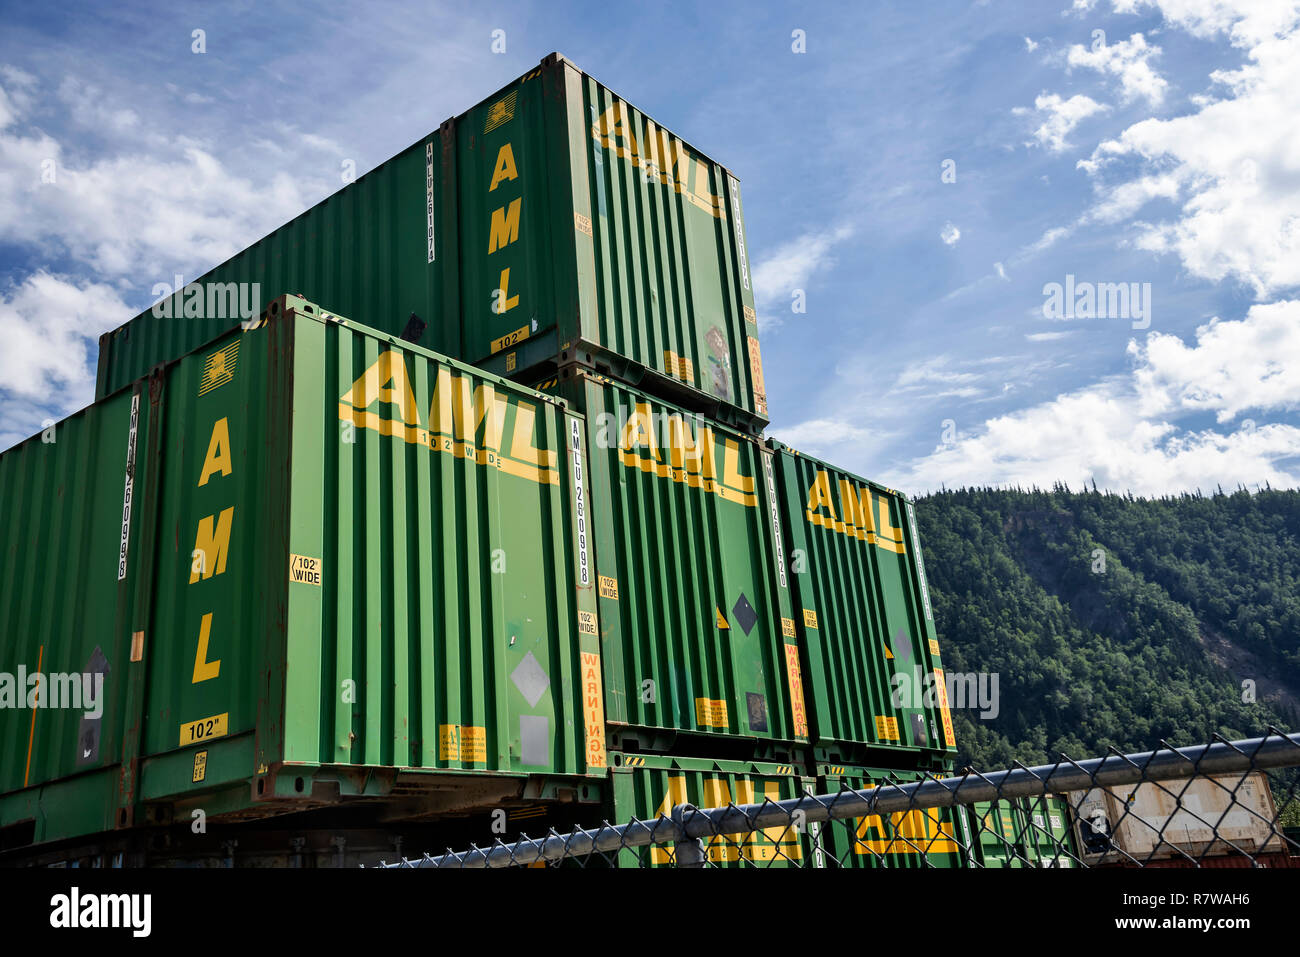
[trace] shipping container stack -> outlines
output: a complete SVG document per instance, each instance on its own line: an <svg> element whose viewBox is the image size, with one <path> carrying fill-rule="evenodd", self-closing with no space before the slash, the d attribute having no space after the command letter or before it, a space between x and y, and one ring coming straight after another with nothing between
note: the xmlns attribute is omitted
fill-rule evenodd
<svg viewBox="0 0 1300 957"><path fill-rule="evenodd" d="M34 438L0 457L0 521L11 530L4 560L5 661L102 672L108 706L98 722L0 720L0 835L13 847L172 820L200 806L229 821L384 801L390 821L565 806L590 822L653 816L685 801L702 807L893 783L951 767L956 745L912 504L904 496L761 436L768 415L739 185L733 175L556 54L532 71L101 340L96 405L63 423L57 454ZM714 861L961 866L955 844L967 818L924 813L861 821L821 842L783 830L708 849ZM80 598L69 611L50 584L55 560ZM51 525L51 490L68 488L73 510ZM620 864L667 864L672 849L624 855ZM88 551L72 562L65 538L86 527Z"/></svg>

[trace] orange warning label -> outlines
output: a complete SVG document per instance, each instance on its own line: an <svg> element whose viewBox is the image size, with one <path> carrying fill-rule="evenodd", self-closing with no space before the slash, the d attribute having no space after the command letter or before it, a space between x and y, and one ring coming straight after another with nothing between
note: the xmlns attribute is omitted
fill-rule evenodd
<svg viewBox="0 0 1300 957"><path fill-rule="evenodd" d="M945 742L946 747L955 748L955 737L950 709L945 676L943 670L937 668L933 671L939 698Z"/></svg>
<svg viewBox="0 0 1300 957"><path fill-rule="evenodd" d="M697 724L704 727L729 728L727 701L720 699L695 698Z"/></svg>
<svg viewBox="0 0 1300 957"><path fill-rule="evenodd" d="M756 336L748 336L748 349L751 366L755 410L761 415L766 416L768 413L766 401L765 387L759 341Z"/></svg>
<svg viewBox="0 0 1300 957"><path fill-rule="evenodd" d="M807 739L808 733L805 703L802 686L800 661L798 646L791 644L785 644L786 670L791 702L794 731L796 737Z"/></svg>
<svg viewBox="0 0 1300 957"><path fill-rule="evenodd" d="M607 766L606 742L600 657L597 653L581 652L585 732L586 738L586 761L589 768L603 768Z"/></svg>
<svg viewBox="0 0 1300 957"><path fill-rule="evenodd" d="M876 715L875 718L875 724L877 737L883 740L892 741L897 741L901 740L899 732L898 720L894 717Z"/></svg>

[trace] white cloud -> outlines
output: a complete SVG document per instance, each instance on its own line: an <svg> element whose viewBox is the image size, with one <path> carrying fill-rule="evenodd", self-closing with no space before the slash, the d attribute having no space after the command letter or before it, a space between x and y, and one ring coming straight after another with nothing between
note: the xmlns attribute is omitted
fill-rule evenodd
<svg viewBox="0 0 1300 957"><path fill-rule="evenodd" d="M1026 333L1025 338L1029 341L1039 342L1042 341L1056 341L1068 337L1074 333L1071 331L1060 331L1054 332Z"/></svg>
<svg viewBox="0 0 1300 957"><path fill-rule="evenodd" d="M1293 0L1113 0L1114 12L1122 14L1138 14L1157 8L1165 21L1198 37L1207 38L1219 33L1227 33L1236 46L1249 46L1290 31L1300 17L1300 6Z"/></svg>
<svg viewBox="0 0 1300 957"><path fill-rule="evenodd" d="M1224 31L1246 50L1248 62L1236 71L1217 71L1210 76L1224 97L1204 100L1196 112L1171 119L1148 119L1127 128L1119 137L1103 142L1081 166L1092 176L1100 200L1087 217L1099 221L1114 221L1134 215L1152 198L1176 200L1180 208L1177 217L1139 225L1135 245L1148 251L1176 254L1190 274L1213 281L1237 280L1248 284L1261 299L1300 284L1300 82L1300 7L1296 4L1253 3L1238 9L1210 0L1160 3L1168 21L1204 36ZM1111 171L1121 158L1126 173L1111 180ZM1143 10L1152 4L1133 2L1126 7Z"/></svg>
<svg viewBox="0 0 1300 957"><path fill-rule="evenodd" d="M31 246L46 260L68 255L107 279L122 279L143 290L170 279L175 271L208 269L298 213L332 188L321 163L319 176L278 174L264 185L236 175L204 145L187 137L145 128L138 114L108 105L96 88L65 79L57 94L73 123L125 137L126 148L106 151L88 162L69 159L61 143L27 123L17 99L0 86L0 241ZM42 173L52 162L55 173L54 182L43 182Z"/></svg>
<svg viewBox="0 0 1300 957"><path fill-rule="evenodd" d="M952 222L946 222L940 233L941 240L948 246L953 246L960 240L961 234L960 230Z"/></svg>
<svg viewBox="0 0 1300 957"><path fill-rule="evenodd" d="M1094 48L1087 48L1079 44L1071 45L1066 54L1066 62L1070 68L1079 67L1093 70L1119 79L1123 101L1129 102L1140 97L1155 107L1162 103L1168 86L1168 82L1153 69L1150 61L1160 55L1161 47L1148 45L1142 33L1135 33L1129 39L1109 44L1104 43Z"/></svg>
<svg viewBox="0 0 1300 957"><path fill-rule="evenodd" d="M89 364L90 347L100 334L126 321L133 313L114 289L104 284L78 282L39 271L27 277L21 284L0 294L0 326L4 331L5 346L0 351L0 384L10 397L18 395L64 414L93 399L93 371Z"/></svg>
<svg viewBox="0 0 1300 957"><path fill-rule="evenodd" d="M1066 100L1057 94L1040 94L1035 100L1034 108L1019 107L1012 109L1015 115L1031 116L1039 121L1039 125L1033 132L1033 141L1025 145L1040 145L1054 152L1061 152L1070 147L1067 138L1079 123L1091 116L1110 109L1085 95L1077 94Z"/></svg>
<svg viewBox="0 0 1300 957"><path fill-rule="evenodd" d="M1013 484L1049 487L1059 479L1072 484L1093 477L1100 487L1146 494L1243 484L1253 488L1265 482L1285 487L1300 483L1292 463L1300 454L1300 429L1287 424L1248 425L1233 432L1180 427L1177 421L1213 409L1222 423L1248 408L1263 414L1300 408L1300 376L1286 373L1300 363L1300 301L1254 307L1243 321L1211 323L1198 329L1193 346L1167 335L1152 335L1145 346L1132 346L1133 373L1116 376L1028 408L987 420L980 429L948 446L939 447L887 481L915 492L945 485Z"/></svg>
<svg viewBox="0 0 1300 957"><path fill-rule="evenodd" d="M808 282L816 274L834 265L834 247L853 235L853 228L846 223L820 232L809 232L780 246L772 253L757 263L754 269L755 300L760 310L776 304L788 302L795 289L807 289ZM771 322L770 317L765 317L760 313L760 321Z"/></svg>
<svg viewBox="0 0 1300 957"><path fill-rule="evenodd" d="M777 440L809 454L818 455L845 443L858 443L870 438L879 440L881 435L840 419L813 419L789 427L773 430L771 434Z"/></svg>
<svg viewBox="0 0 1300 957"><path fill-rule="evenodd" d="M1030 38L1028 37L1023 37L1027 52L1032 52L1038 48L1039 44Z"/></svg>
<svg viewBox="0 0 1300 957"><path fill-rule="evenodd" d="M995 262L993 265L998 277L1004 281L1009 281L1009 278L1006 272L1004 264L1001 262Z"/></svg>
<svg viewBox="0 0 1300 957"><path fill-rule="evenodd" d="M1196 345L1189 346L1176 336L1152 333L1143 347L1134 342L1129 349L1142 363L1134 375L1145 414L1165 414L1172 410L1214 411L1220 424L1231 420L1246 410L1294 410L1300 407L1300 300L1253 306L1243 321L1213 321L1196 329Z"/></svg>

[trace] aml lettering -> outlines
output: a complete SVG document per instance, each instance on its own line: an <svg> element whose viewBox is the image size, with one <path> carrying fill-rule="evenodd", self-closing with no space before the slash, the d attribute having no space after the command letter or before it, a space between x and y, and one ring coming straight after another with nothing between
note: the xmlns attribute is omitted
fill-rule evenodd
<svg viewBox="0 0 1300 957"><path fill-rule="evenodd" d="M648 403L639 402L620 430L619 445L624 465L711 492L725 499L751 507L758 506L754 476L742 474L740 441L729 437L721 439L722 455L718 450L719 442L712 428L706 425L690 423L680 415L658 416L664 424L656 428L656 415Z"/></svg>
<svg viewBox="0 0 1300 957"><path fill-rule="evenodd" d="M891 524L890 499L866 486L857 486L849 479L840 479L838 483L838 504L832 489L829 473L819 469L808 491L806 517L810 523L856 538L900 554L905 552L902 529ZM843 518L837 516L837 503Z"/></svg>
<svg viewBox="0 0 1300 957"><path fill-rule="evenodd" d="M709 164L692 158L686 145L665 131L647 122L647 134L644 153L640 150L636 133L629 115L629 107L617 100L592 123L591 132L593 139L620 158L628 160L635 168L643 168L647 177L657 178L659 182L718 219L726 219L724 200L711 191L711 169ZM691 183L692 171L694 175L693 189Z"/></svg>
<svg viewBox="0 0 1300 957"><path fill-rule="evenodd" d="M558 484L557 451L535 447L536 409L532 404L514 400L488 383L474 384L473 380L443 367L437 369L431 399L423 419L402 353L392 350L384 351L339 399L339 418L363 428L484 465L542 484ZM513 411L513 425L506 443L506 422L509 409Z"/></svg>

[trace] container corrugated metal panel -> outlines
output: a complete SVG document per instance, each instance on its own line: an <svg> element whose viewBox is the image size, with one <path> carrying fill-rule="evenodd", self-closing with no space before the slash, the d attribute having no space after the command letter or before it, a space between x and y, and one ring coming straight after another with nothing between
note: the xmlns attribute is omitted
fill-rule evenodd
<svg viewBox="0 0 1300 957"><path fill-rule="evenodd" d="M611 752L609 822L620 826L634 820L656 820L661 816L670 817L674 806L688 803L702 809L785 800L804 793L811 780L801 776L793 765L622 754ZM721 835L705 839L705 852L710 866L737 867L801 867L806 865L803 841L792 827L765 828L750 834ZM614 862L621 867L672 867L676 863L674 842L638 848L626 848L618 852Z"/></svg>
<svg viewBox="0 0 1300 957"><path fill-rule="evenodd" d="M541 385L558 393L587 415L591 439L592 517L605 673L607 722L652 731L647 737L611 727L615 742L636 737L642 749L679 749L672 736L679 731L751 740L761 746L737 757L792 757L792 750L772 751L771 742L806 742L807 724L772 477L771 454L759 443L609 379L579 371ZM716 742L708 753L725 754Z"/></svg>
<svg viewBox="0 0 1300 957"><path fill-rule="evenodd" d="M419 343L445 353L456 346L435 321L443 312L445 249L442 257L430 257L427 205L432 202L435 217L442 215L441 145L435 132L218 266L117 329L100 337L97 397L104 397L146 375L154 365L183 356L235 326L242 318L259 316L271 299L287 290L305 292L345 316L363 317L368 324L395 335L403 331L412 312L430 325ZM435 220L432 233L434 246L448 224ZM229 283L241 284L231 301L220 286Z"/></svg>
<svg viewBox="0 0 1300 957"><path fill-rule="evenodd" d="M1047 796L1041 799L1021 799L978 803L970 807L971 827L975 831L978 863L985 868L1074 867L1079 857L1074 841L1068 804L1063 797Z"/></svg>
<svg viewBox="0 0 1300 957"><path fill-rule="evenodd" d="M966 816L959 808L918 808L907 811L809 824L809 840L813 842L811 856L815 867L826 867L910 869L917 868L958 868L967 866L970 835ZM907 771L832 765L818 767L817 793L834 795L844 790L866 790L913 783L922 779L922 775Z"/></svg>
<svg viewBox="0 0 1300 957"><path fill-rule="evenodd" d="M397 335L414 311L429 325L422 343L506 376L529 378L538 367L578 361L680 396L680 400L755 432L768 417L738 181L727 170L676 138L557 54L543 64L198 281L205 289L217 282L259 282L263 293L302 289L342 312ZM231 320L161 319L148 312L102 339L98 395L106 395L161 362L193 349L231 324Z"/></svg>
<svg viewBox="0 0 1300 957"><path fill-rule="evenodd" d="M9 813L0 818L0 826L60 813L83 833L112 827L116 816L117 767L122 755L124 703L120 690L128 665L133 589L117 575L124 517L135 530L141 522L138 509L125 515L124 495L133 463L131 440L149 429L149 394L135 390L91 406L0 455L0 519L6 544L0 554L0 671L9 673L0 682L0 795L26 795L24 799L0 804ZM99 673L104 676L103 708L97 719L83 708L55 707L69 693L87 690L50 682L39 691L31 675ZM79 775L81 801L40 802L34 784ZM135 475L133 495L142 495L151 476Z"/></svg>
<svg viewBox="0 0 1300 957"><path fill-rule="evenodd" d="M95 645L104 650L108 701L100 762L112 775L111 804L131 822L139 805L203 806L210 817L274 814L352 796L383 797L438 784L434 772L508 776L603 774L605 761L595 594L588 541L583 419L547 398L328 315L292 297L272 304L275 317L257 329L235 331L61 426L67 441L46 454L32 441L0 458L6 522L30 522L29 555L50 587L4 595L5 660L23 660L47 636L80 671ZM66 793L102 808L106 801L72 773L85 730L42 714L26 793L23 746L0 755L0 827ZM132 403L141 408L134 476L137 489L125 576L116 574L129 415ZM86 558L40 547L51 529L72 520L92 549ZM80 826L46 816L39 821L38 841ZM7 711L0 717L7 745L25 735ZM67 591L90 596L84 608L67 605ZM80 504L65 518L62 501Z"/></svg>
<svg viewBox="0 0 1300 957"><path fill-rule="evenodd" d="M1088 864L1211 857L1237 853L1226 842L1247 853L1281 851L1287 845L1270 827L1277 813L1268 778L1261 772L1198 777L1173 789L1149 782L1133 786L1071 792L1068 797L1074 813L1078 842Z"/></svg>
<svg viewBox="0 0 1300 957"><path fill-rule="evenodd" d="M912 505L903 495L771 441L789 555L796 623L806 659L806 688L812 736L823 761L871 760L889 766L940 766L956 752L949 702Z"/></svg>
<svg viewBox="0 0 1300 957"><path fill-rule="evenodd" d="M766 421L767 409L738 183L733 176L562 58L556 57L456 120L464 356L502 374L551 361L580 361L636 383L643 375L688 397L682 385L701 392L714 416L737 408L743 421Z"/></svg>

